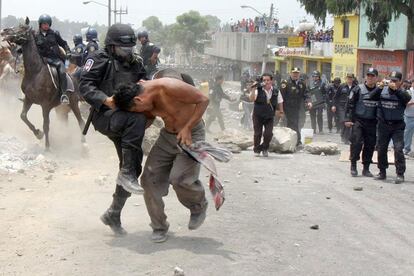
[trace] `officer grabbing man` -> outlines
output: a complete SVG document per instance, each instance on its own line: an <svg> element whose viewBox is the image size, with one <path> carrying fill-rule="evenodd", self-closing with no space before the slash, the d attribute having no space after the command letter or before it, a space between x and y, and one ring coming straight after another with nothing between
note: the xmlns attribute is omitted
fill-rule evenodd
<svg viewBox="0 0 414 276"><path fill-rule="evenodd" d="M141 44L140 55L143 60L143 62L147 75L147 76L150 80L152 76L158 69L159 60L158 57L161 51L161 49L149 41L148 32L144 31L138 33L137 37Z"/></svg>
<svg viewBox="0 0 414 276"><path fill-rule="evenodd" d="M316 132L316 124L318 124L319 133L323 133L323 111L326 100L326 88L325 84L321 80L321 74L317 71L313 71L312 76L313 82L312 80L311 86L309 90L311 99L312 107L310 109L311 125L315 134Z"/></svg>
<svg viewBox="0 0 414 276"><path fill-rule="evenodd" d="M50 16L46 14L42 14L38 19L39 29L35 36L36 45L37 45L39 53L41 56L46 58L47 63L57 68L61 93L61 100L60 98L62 104L69 104L69 98L67 95L67 87L66 70L64 62L66 58L71 59L71 52L69 47L66 41L62 39L59 32L51 29L52 24L52 20ZM66 56L62 56L60 52L59 46L63 48L66 52Z"/></svg>
<svg viewBox="0 0 414 276"><path fill-rule="evenodd" d="M378 180L382 180L386 179L386 170L389 166L387 156L389 142L393 140L396 171L397 176L395 180L395 185L404 182L404 174L406 169L405 158L403 151L404 145L404 131L405 127L404 118L404 112L407 104L411 99L410 95L402 86L402 73L394 70L390 75L390 80L389 85L384 87L376 96L379 98L378 115L378 167L380 171L376 178Z"/></svg>
<svg viewBox="0 0 414 276"><path fill-rule="evenodd" d="M288 80L283 80L281 83L280 90L283 100L283 109L286 117L287 127L292 129L292 130L296 131L298 137L297 146L300 147L301 145L301 137L300 133L299 120L300 110L305 103L308 109L312 108L312 102L311 104L309 93L305 84L304 81L300 80L300 69L296 67L291 70L291 74Z"/></svg>
<svg viewBox="0 0 414 276"><path fill-rule="evenodd" d="M137 193L141 192L137 179L142 170L141 163L143 155L141 147L145 129L146 119L145 114L123 111L115 108L113 96L119 86L129 84L135 84L146 76L142 61L132 52L137 40L135 34L130 25L120 24L114 24L108 30L105 41L105 48L91 53L85 63L81 74L80 85L80 92L83 97L92 107L92 113L90 117L95 128L113 142L119 158L119 171L116 183L116 187L111 205L101 218L104 224L110 226L113 231L118 234L125 234L125 230L121 227L120 213L131 192Z"/></svg>
<svg viewBox="0 0 414 276"><path fill-rule="evenodd" d="M358 176L357 166L357 162L360 158L361 150L363 167L362 175L369 177L373 177L372 173L370 172L369 167L372 162L372 157L374 152L376 141L377 111L378 100L375 98L375 94L380 88L377 87L378 71L373 68L369 68L366 73L365 83L357 86L350 92L345 119L345 126L351 128L352 128L350 151L350 156L351 166L350 171L352 176Z"/></svg>

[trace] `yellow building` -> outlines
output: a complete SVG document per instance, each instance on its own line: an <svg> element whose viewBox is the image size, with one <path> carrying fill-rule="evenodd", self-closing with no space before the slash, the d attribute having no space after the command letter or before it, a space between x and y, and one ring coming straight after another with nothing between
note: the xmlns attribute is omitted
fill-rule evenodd
<svg viewBox="0 0 414 276"><path fill-rule="evenodd" d="M347 73L353 73L356 77L357 73L357 53L359 38L359 14L347 14L349 15L337 16L334 19L334 39L333 37L334 47L332 63L332 73L333 77L340 77L343 81Z"/></svg>

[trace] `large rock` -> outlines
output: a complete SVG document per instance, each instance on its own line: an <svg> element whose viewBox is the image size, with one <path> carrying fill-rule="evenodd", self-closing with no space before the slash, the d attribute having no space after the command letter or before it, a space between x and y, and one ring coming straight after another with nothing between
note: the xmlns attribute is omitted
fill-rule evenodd
<svg viewBox="0 0 414 276"><path fill-rule="evenodd" d="M273 152L284 153L291 153L295 152L296 148L297 140L297 133L291 129L290 128L282 127L275 127L273 130L273 137L271 142L270 145L269 151Z"/></svg>
<svg viewBox="0 0 414 276"><path fill-rule="evenodd" d="M323 153L327 155L334 155L340 153L340 151L337 144L336 143L326 142L315 142L305 145L305 150L312 154L316 154L319 155Z"/></svg>
<svg viewBox="0 0 414 276"><path fill-rule="evenodd" d="M245 150L250 147L253 146L253 137L235 129L227 129L222 132L217 135L216 135L214 139L220 144L226 145L227 144L232 144L238 146L241 150Z"/></svg>

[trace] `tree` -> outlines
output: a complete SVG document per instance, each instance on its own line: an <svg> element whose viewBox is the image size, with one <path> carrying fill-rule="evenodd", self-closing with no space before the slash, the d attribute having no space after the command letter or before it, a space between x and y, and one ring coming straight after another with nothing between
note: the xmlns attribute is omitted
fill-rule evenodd
<svg viewBox="0 0 414 276"><path fill-rule="evenodd" d="M327 14L328 13L335 15L342 15L353 12L359 9L363 10L368 19L369 26L369 30L367 33L367 38L372 41L375 40L377 46L384 46L384 42L385 38L388 34L389 28L389 22L397 18L401 15L407 16L409 24L409 31L414 35L414 0L343 0L338 1L330 0L298 0L308 13L314 16L316 20L324 25Z"/></svg>
<svg viewBox="0 0 414 276"><path fill-rule="evenodd" d="M210 31L215 31L219 29L220 27L221 20L216 16L211 15L208 15L204 16L204 17L207 22L208 22L208 26Z"/></svg>
<svg viewBox="0 0 414 276"><path fill-rule="evenodd" d="M208 31L209 27L207 20L201 16L199 12L195 11L190 11L177 17L176 20L177 22L173 25L171 29L172 41L182 46L186 54L186 58L189 63L191 63L191 57L193 52L200 52L201 48L201 43L202 45L207 36L206 32Z"/></svg>
<svg viewBox="0 0 414 276"><path fill-rule="evenodd" d="M161 30L163 26L162 22L160 21L158 17L154 16L151 16L142 21L142 26L145 27L148 31L152 32L156 32L161 31Z"/></svg>

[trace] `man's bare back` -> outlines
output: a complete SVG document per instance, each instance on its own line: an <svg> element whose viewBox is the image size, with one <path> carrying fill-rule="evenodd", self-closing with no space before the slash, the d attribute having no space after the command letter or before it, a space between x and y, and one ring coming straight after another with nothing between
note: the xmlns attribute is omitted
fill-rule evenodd
<svg viewBox="0 0 414 276"><path fill-rule="evenodd" d="M163 119L166 130L173 133L177 133L177 137L182 143L191 144L191 129L200 122L209 102L208 98L201 93L198 89L180 80L169 78L162 78L141 83L143 91L133 98L133 103L128 111L143 112L150 119L154 118L157 116Z"/></svg>

